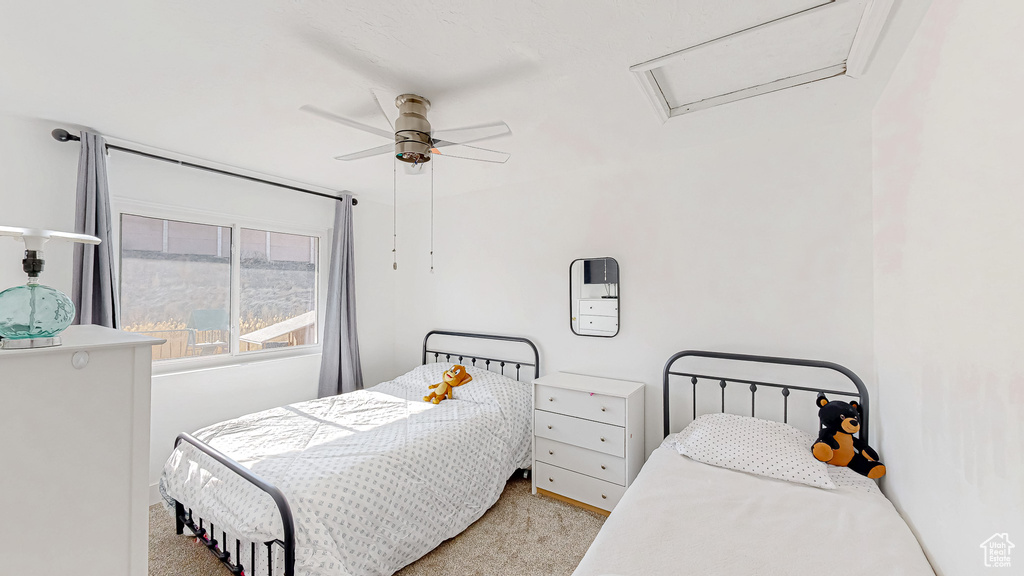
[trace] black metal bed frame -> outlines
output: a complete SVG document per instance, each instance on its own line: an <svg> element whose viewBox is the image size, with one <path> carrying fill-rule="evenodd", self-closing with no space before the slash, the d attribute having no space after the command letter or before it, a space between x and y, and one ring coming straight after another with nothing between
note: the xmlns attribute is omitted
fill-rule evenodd
<svg viewBox="0 0 1024 576"><path fill-rule="evenodd" d="M472 366L477 367L478 360L484 362L485 369L489 370L492 362L498 363L502 376L506 365L514 365L516 370L516 380L520 380L520 372L523 367L533 367L534 379L540 376L539 350L531 340L520 337L439 330L431 330L424 338L422 350L422 364L427 364L428 354L432 354L436 363L443 355L448 362L457 357L460 363L469 357ZM283 525L283 539L277 539L262 543L267 549L267 576L273 576L273 549L276 544L284 550L284 576L295 576L295 522L289 503L283 493L277 488L234 460L187 433L180 433L174 443L175 450L183 441L193 446L269 495L277 505ZM181 536L186 528L222 562L232 574L239 576L253 576L256 570L257 544L250 542L248 572L243 562L241 541L235 538L235 554L224 550L222 546L227 539L227 531L221 530L221 539L217 540L215 526L211 523L207 526L202 518L198 518L198 524L193 517L193 511L182 503L175 500L175 533ZM528 345L532 351L533 362L486 357L477 355L428 349L428 341L433 335L520 343Z"/></svg>
<svg viewBox="0 0 1024 576"><path fill-rule="evenodd" d="M295 544L295 532L293 516L288 502L283 493L276 487L264 480L222 453L186 433L180 433L177 438L174 445L176 449L182 441L190 444L272 497L278 507L281 516L283 528L283 541L275 539L264 543L267 548L268 566L268 576L273 574L273 547L276 543L284 549L285 557L284 576L294 576ZM227 539L226 532L222 531L222 539L217 541L215 526L210 522L208 532L204 525L204 521L200 517L198 524L194 523L192 510L175 500L175 524L176 534L181 535L187 527L200 543L204 544L228 569L232 574L244 576L246 574L241 555L241 543L236 537L235 546L234 563L231 553L223 550L220 544ZM254 573L256 561L256 543L250 543L250 574Z"/></svg>
<svg viewBox="0 0 1024 576"><path fill-rule="evenodd" d="M472 366L476 367L476 361L484 361L486 370L490 370L491 362L499 363L500 372L503 376L506 364L514 364L516 369L516 380L520 379L521 368L525 366L534 368L534 378L538 378L540 374L540 363L538 350L534 343L527 338L508 336L436 330L432 330L425 335L422 348L422 364L426 364L428 355L433 353L434 361L438 362L441 355L445 357L446 361L451 361L452 358L458 358L460 364L466 358L470 358ZM479 355L473 355L428 349L428 341L432 335L459 337L523 343L531 348L534 358L534 363L505 359L490 358Z"/></svg>
<svg viewBox="0 0 1024 576"><path fill-rule="evenodd" d="M728 383L747 384L751 394L751 416L755 416L755 396L760 386L780 389L783 400L784 422L788 422L788 399L791 390L805 391L858 398L862 413L859 436L864 442L868 442L869 399L867 389L862 380L853 372L847 368L835 363L824 361L692 350L687 350L673 354L666 363L663 372L663 411L664 433L666 437L670 434L671 398L670 381L672 376L689 377L692 387L693 419L697 418L697 384L702 380L717 381L721 391L721 412L725 413L725 391ZM676 361L686 357L696 357L755 363L796 366L831 370L839 373L851 381L856 388L856 392L726 377L671 370Z"/></svg>

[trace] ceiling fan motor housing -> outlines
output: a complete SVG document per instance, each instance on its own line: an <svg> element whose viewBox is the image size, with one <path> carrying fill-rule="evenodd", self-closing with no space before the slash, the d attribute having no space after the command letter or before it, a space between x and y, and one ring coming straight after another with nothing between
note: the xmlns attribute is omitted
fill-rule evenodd
<svg viewBox="0 0 1024 576"><path fill-rule="evenodd" d="M431 139L431 128L426 116L431 103L424 97L413 94L404 94L397 97L395 102L399 110L399 116L395 123L395 153L397 159L408 163L417 164L430 161L432 144Z"/></svg>

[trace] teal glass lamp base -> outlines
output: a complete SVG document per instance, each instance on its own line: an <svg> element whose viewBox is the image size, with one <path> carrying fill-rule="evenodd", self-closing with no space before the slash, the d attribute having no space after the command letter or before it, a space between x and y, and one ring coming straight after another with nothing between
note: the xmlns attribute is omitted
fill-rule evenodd
<svg viewBox="0 0 1024 576"><path fill-rule="evenodd" d="M75 307L68 296L53 288L38 284L33 277L28 284L14 287L0 292L0 347L7 349L22 348L35 348L61 345L59 335L74 321Z"/></svg>

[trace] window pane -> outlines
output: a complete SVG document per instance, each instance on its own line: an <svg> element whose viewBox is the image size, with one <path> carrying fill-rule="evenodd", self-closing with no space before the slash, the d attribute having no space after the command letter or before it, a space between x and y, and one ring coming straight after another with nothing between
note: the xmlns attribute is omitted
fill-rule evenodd
<svg viewBox="0 0 1024 576"><path fill-rule="evenodd" d="M318 239L314 237L248 229L241 229L240 351L251 351L301 345L315 344L317 340L317 275Z"/></svg>
<svg viewBox="0 0 1024 576"><path fill-rule="evenodd" d="M155 360L230 353L230 328L231 228L136 216L124 214L121 219L121 317L123 330L143 333L166 339L167 343L153 349Z"/></svg>

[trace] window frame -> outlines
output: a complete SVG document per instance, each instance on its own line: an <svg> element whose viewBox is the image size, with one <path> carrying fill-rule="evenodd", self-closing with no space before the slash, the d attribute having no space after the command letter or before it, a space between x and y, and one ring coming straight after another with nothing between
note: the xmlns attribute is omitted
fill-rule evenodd
<svg viewBox="0 0 1024 576"><path fill-rule="evenodd" d="M112 241L116 248L115 269L118 281L118 298L121 294L121 223L123 214L228 228L232 230L230 286L230 343L228 353L208 356L171 359L152 362L153 375L159 375L225 367L322 353L324 306L323 298L328 288L323 284L330 275L322 273L321 265L329 260L331 230L299 226L292 223L191 208L141 201L113 196L111 213L115 221L112 227ZM317 343L298 346L241 352L240 347L241 274L241 228L313 237L317 238L315 281L317 321Z"/></svg>

